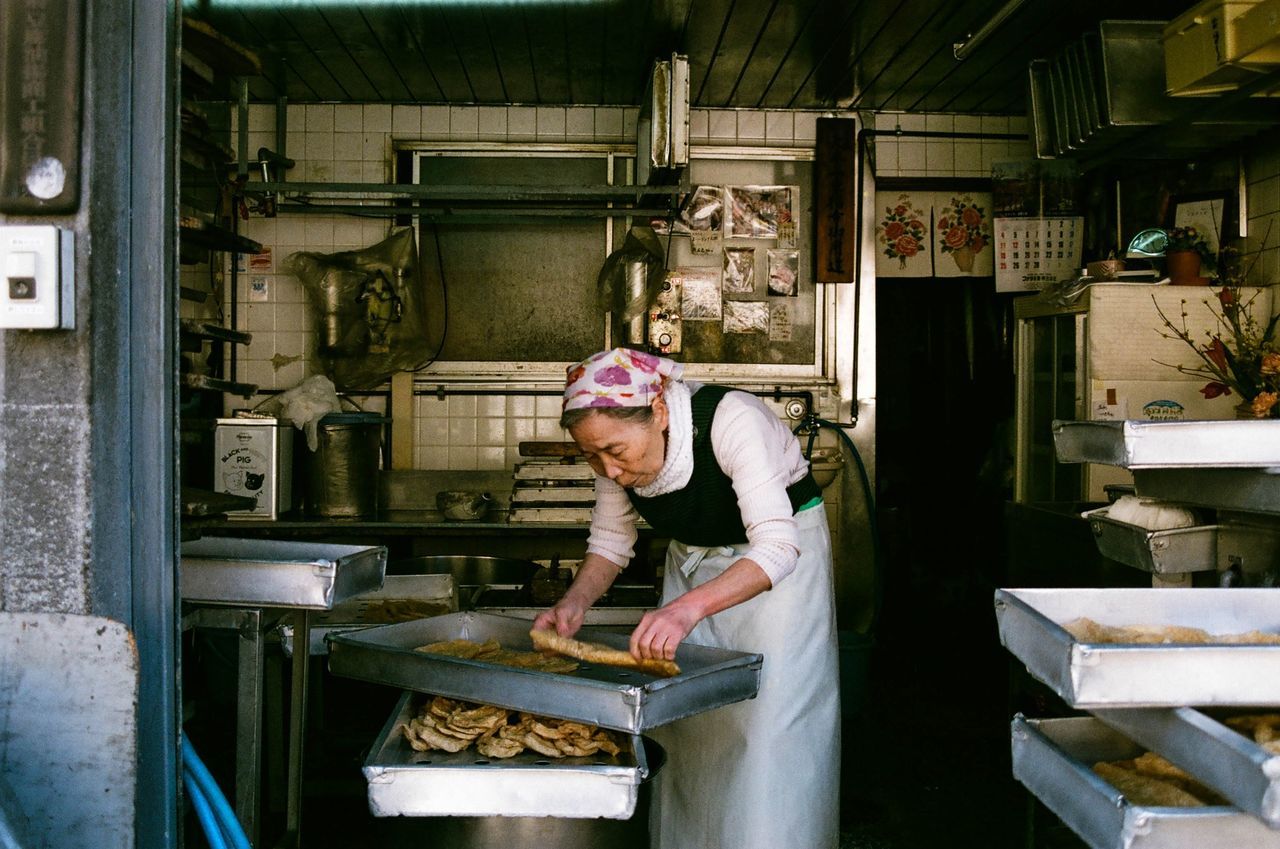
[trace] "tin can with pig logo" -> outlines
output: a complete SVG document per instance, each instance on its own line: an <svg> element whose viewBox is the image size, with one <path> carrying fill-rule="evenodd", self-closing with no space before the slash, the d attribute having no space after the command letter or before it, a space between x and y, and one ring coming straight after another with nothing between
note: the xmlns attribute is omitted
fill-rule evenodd
<svg viewBox="0 0 1280 849"><path fill-rule="evenodd" d="M273 418L225 418L216 420L214 471L214 487L216 491L255 498L254 509L228 512L228 518L245 519L275 519L292 508L293 427L290 423Z"/></svg>

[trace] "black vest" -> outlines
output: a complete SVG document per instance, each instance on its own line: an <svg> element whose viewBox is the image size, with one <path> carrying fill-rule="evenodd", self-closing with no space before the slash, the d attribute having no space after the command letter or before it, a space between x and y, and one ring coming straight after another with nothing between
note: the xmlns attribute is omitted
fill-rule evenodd
<svg viewBox="0 0 1280 849"><path fill-rule="evenodd" d="M730 388L706 384L693 393L691 400L693 431L693 470L691 478L684 488L660 496L644 497L627 488L627 494L640 516L661 535L689 545L706 546L736 545L747 542L746 532L730 477L720 468L711 444L711 425L719 403ZM822 493L810 473L787 488L793 511Z"/></svg>

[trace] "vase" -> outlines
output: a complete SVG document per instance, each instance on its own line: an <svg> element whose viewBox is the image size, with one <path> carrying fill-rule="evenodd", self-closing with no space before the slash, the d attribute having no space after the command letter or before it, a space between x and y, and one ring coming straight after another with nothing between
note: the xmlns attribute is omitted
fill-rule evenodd
<svg viewBox="0 0 1280 849"><path fill-rule="evenodd" d="M970 248L966 246L958 249L952 252L952 256L960 270L964 272L971 272L972 270L975 257L974 251Z"/></svg>
<svg viewBox="0 0 1280 849"><path fill-rule="evenodd" d="M1177 250L1166 253L1167 269L1172 285L1202 285L1208 282L1200 274L1202 259L1200 253L1194 250Z"/></svg>

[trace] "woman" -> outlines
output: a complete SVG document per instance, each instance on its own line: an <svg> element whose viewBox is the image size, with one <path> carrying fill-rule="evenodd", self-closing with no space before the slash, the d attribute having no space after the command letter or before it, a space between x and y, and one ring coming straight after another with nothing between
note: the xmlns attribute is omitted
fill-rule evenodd
<svg viewBox="0 0 1280 849"><path fill-rule="evenodd" d="M637 519L643 517L660 535L669 537L661 608L647 612L631 636L630 649L636 657L673 659L681 641L765 655L758 697L684 719L657 730L653 736L667 748L669 761L658 778L650 825L653 845L665 849L830 849L838 843L839 702L830 536L820 495L795 437L763 403L750 394L681 380L682 365L664 358L620 348L594 355L568 371L561 421L596 473L596 499L586 555L573 584L559 603L538 616L534 624L570 637L580 628L585 613L633 558Z"/></svg>

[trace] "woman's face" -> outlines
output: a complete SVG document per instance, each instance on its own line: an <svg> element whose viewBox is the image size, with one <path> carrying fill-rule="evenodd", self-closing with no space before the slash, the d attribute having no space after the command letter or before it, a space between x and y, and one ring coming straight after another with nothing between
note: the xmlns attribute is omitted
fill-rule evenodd
<svg viewBox="0 0 1280 849"><path fill-rule="evenodd" d="M651 484L661 470L665 459L665 433L668 422L668 411L664 400L660 397L652 404L653 416L647 421L621 419L602 413L592 413L570 428L570 434L594 471L624 487L631 488Z"/></svg>

